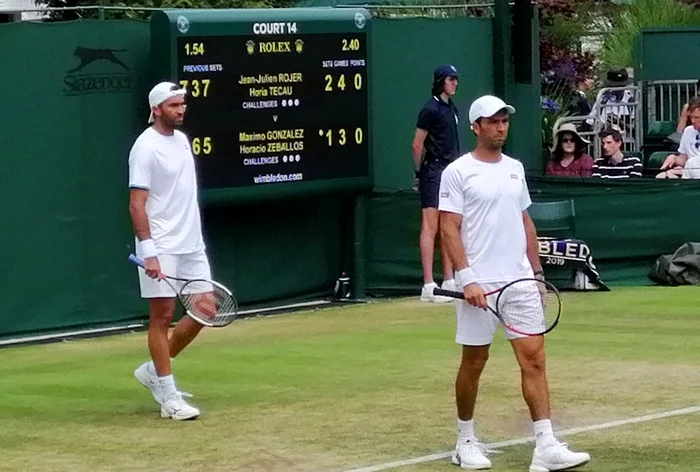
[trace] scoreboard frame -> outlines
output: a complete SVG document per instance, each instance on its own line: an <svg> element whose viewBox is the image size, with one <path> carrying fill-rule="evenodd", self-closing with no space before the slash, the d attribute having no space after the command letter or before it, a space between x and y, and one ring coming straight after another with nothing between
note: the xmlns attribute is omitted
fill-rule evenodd
<svg viewBox="0 0 700 472"><path fill-rule="evenodd" d="M204 202L246 203L250 201L329 194L359 194L371 189L373 185L373 144L371 100L372 89L370 81L372 68L371 47L371 15L366 9L358 8L329 9L325 8L293 8L289 9L163 10L154 13L151 20L151 52L154 75L154 83L165 80L177 83L183 64L178 63L178 45L183 38L230 37L241 37L241 45L245 48L246 38L256 34L262 41L274 41L292 36L307 40L323 41L323 35L335 37L339 34L355 35L359 33L364 34L364 85L367 103L364 136L367 155L356 155L367 162L359 162L361 175L337 176L307 180L264 183L254 183L251 178L247 185L239 182L228 185L209 186L203 179L199 161L206 156L195 156L200 184L199 195ZM188 132L188 119L194 121L191 126L197 128L196 118L188 117L186 110L183 131ZM308 120L317 121L321 126L324 122L324 116L309 115ZM274 165L260 172L285 173ZM239 110L230 112L234 121L247 112ZM236 133L246 131L242 122L231 130ZM188 134L193 146L201 147L205 141L194 142L195 137ZM351 135L353 123L348 123L347 135ZM238 154L223 156L231 159L240 158ZM295 161L304 160L303 150ZM191 103L189 86L186 103ZM328 147L327 154L332 156L333 148ZM253 73L264 73L268 71L257 70ZM294 123L288 123L290 128L294 128ZM271 73L292 71L269 71ZM323 88L316 93L323 94ZM190 51L197 53L196 47ZM341 115L342 110L334 110ZM320 62L316 67L322 69ZM236 72L236 77L243 74Z"/></svg>

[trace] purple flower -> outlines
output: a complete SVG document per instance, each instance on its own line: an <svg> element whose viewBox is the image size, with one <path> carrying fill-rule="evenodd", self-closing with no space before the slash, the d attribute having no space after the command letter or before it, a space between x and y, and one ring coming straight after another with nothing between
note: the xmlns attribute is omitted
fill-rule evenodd
<svg viewBox="0 0 700 472"><path fill-rule="evenodd" d="M552 99L546 98L542 98L541 101L541 108L546 111L552 112L556 112L558 109L558 105Z"/></svg>
<svg viewBox="0 0 700 472"><path fill-rule="evenodd" d="M556 76L564 79L571 80L576 77L576 69L573 63L570 59L563 59L553 67L553 71Z"/></svg>

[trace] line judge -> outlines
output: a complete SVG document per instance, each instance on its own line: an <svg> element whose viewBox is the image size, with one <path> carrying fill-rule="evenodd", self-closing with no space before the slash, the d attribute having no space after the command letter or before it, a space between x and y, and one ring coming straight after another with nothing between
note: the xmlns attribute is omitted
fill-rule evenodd
<svg viewBox="0 0 700 472"><path fill-rule="evenodd" d="M438 197L441 176L444 168L460 155L459 135L458 131L459 113L452 99L457 90L459 73L453 65L440 65L435 69L431 92L432 96L420 111L412 144L412 151L416 177L420 194L421 208L421 224L419 244L423 277L423 284L420 300L431 302L450 302L449 298L433 295L433 290L437 285L433 279L434 246L438 231ZM440 246L443 274L442 289L455 290L453 267L442 241Z"/></svg>

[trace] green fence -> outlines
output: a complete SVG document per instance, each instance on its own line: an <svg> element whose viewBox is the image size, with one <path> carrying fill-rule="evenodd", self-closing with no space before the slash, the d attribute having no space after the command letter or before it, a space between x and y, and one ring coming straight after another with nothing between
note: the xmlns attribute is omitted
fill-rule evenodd
<svg viewBox="0 0 700 472"><path fill-rule="evenodd" d="M136 21L83 21L64 23L26 23L1 25L0 85L5 92L0 141L5 166L0 191L3 227L0 245L6 270L1 293L9 308L3 311L0 338L145 320L145 304L139 299L135 269L125 259L134 244L127 207L127 156L134 139L145 128L148 111L145 98L151 84L149 24ZM517 106L508 152L523 161L533 175L540 173L538 89L535 66L532 83L513 84L509 62L494 62L494 44L505 44L493 19L463 17L448 19L374 19L372 90L375 192L366 199L366 225L359 230L366 235L367 291L371 296L391 291L418 294L421 276L417 241L420 214L417 194L408 190L412 180L411 142L419 109L429 97L433 68L440 62L453 63L464 72L456 100L466 124L469 103L478 95L495 91L496 83L505 84L506 98ZM349 270L356 233L349 225L354 206L353 197L325 197L282 199L245 206L210 205L203 208L205 235L216 277L234 288L241 305L249 306L331 295L333 285L341 270ZM578 235L590 245L604 281L612 283L640 282L654 257L669 252L700 234L700 220L688 217L686 203L700 198L700 187L692 182L648 181L617 183L532 178L530 185L535 199L575 198ZM465 123L461 137L465 150L474 143Z"/></svg>
<svg viewBox="0 0 700 472"><path fill-rule="evenodd" d="M22 23L0 26L0 43L4 46L0 61L3 72L0 81L5 92L0 137L4 168L0 194L3 228L0 244L6 269L2 297L8 305L2 316L2 333L13 333L119 321L136 317L134 270L124 263L130 242L126 187L127 169L125 157L147 113L147 107L141 106L148 79L148 63L144 48L149 43L148 28L144 23L108 21L97 27L95 23L45 24Z"/></svg>
<svg viewBox="0 0 700 472"><path fill-rule="evenodd" d="M0 85L6 91L0 139L5 165L0 195L4 228L0 241L9 278L1 285L9 310L4 311L0 332L2 337L145 320L145 306L138 296L136 270L125 260L134 243L128 214L127 155L135 137L144 129L148 112L146 97L150 84L149 24L137 21L86 21L62 23L24 23L1 25ZM203 209L205 236L216 276L234 288L242 306L280 301L329 295L341 270L348 268L352 231L348 226L353 201L340 198L318 197L259 203L252 206L208 206ZM478 95L490 91L493 80L492 55L492 27L490 19L459 18L440 20L375 20L373 89L375 172L378 187L398 188L410 184L412 173L410 146L417 113L429 96L433 68L440 62L451 62L466 72L456 100L465 118L469 102ZM472 137L463 133L465 147ZM406 224L395 220L399 232ZM530 101L537 101L536 93L530 93Z"/></svg>
<svg viewBox="0 0 700 472"><path fill-rule="evenodd" d="M634 49L634 55L635 81L695 79L700 78L700 64L696 61L689 61L684 58L695 57L700 47L700 27L677 27L675 28L643 28L635 40Z"/></svg>
<svg viewBox="0 0 700 472"><path fill-rule="evenodd" d="M460 78L460 85L454 99L461 115L460 138L462 149L472 145L474 141L468 127L468 107L472 100L485 93L493 93L494 72L492 61L492 19L470 18L455 18L443 20L427 19L376 20L373 32L373 89L374 95L372 99L375 143L375 187L389 189L410 188L413 178L413 164L411 146L418 113L430 97L433 70L437 64L444 63L452 64L465 75Z"/></svg>
<svg viewBox="0 0 700 472"><path fill-rule="evenodd" d="M535 178L529 178L532 199L541 201L574 199L576 214L576 237L584 240L591 249L593 258L604 282L612 285L631 284L651 284L646 275L658 255L672 253L686 241L700 241L700 219L688 217L688 204L700 198L700 185L692 181L660 181L653 179L622 182L608 182L595 179ZM368 284L374 294L418 292L422 274L418 246L418 237L420 225L420 208L418 194L408 191L374 195L368 214ZM439 261L435 267L436 280L441 280Z"/></svg>

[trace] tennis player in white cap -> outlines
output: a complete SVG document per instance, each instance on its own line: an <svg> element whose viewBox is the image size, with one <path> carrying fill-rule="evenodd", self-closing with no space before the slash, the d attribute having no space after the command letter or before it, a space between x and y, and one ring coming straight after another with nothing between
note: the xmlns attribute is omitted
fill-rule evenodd
<svg viewBox="0 0 700 472"><path fill-rule="evenodd" d="M462 346L462 358L456 381L456 394L458 438L451 462L465 469L488 469L492 466L484 448L475 435L473 418L480 376L487 362L490 346L499 322L486 308L485 294L519 278L543 276L539 258L536 229L526 210L531 204L523 166L520 162L502 153L509 127L509 115L515 113L515 109L496 96L486 95L473 102L469 111L471 128L476 137L476 147L447 166L441 177L439 210L441 236L445 242L455 269L455 284L464 292L465 300L457 303L457 319L456 342ZM573 468L587 463L591 458L588 453L571 451L554 437L550 416L549 392L546 378L544 343L542 336L521 337L508 330L505 337L511 344L521 371L522 392L531 415L536 443L529 472L548 472ZM521 317L541 318L541 307L521 303L517 308Z"/></svg>
<svg viewBox="0 0 700 472"><path fill-rule="evenodd" d="M197 418L200 413L198 409L188 404L176 387L171 368L171 358L175 358L197 335L203 326L187 316L182 317L169 337L169 329L175 309L176 294L167 283L159 281L165 275L186 279L211 279L211 272L203 241L194 157L187 136L177 128L183 123L186 90L170 82L161 82L149 92L150 117L148 121L151 125L136 139L129 156L129 185L130 199L129 210L135 234L135 253L144 263L144 268L138 268L141 296L149 301L148 346L152 360L139 366L134 373L139 382L151 391L154 398L160 405L162 417L183 420Z"/></svg>

